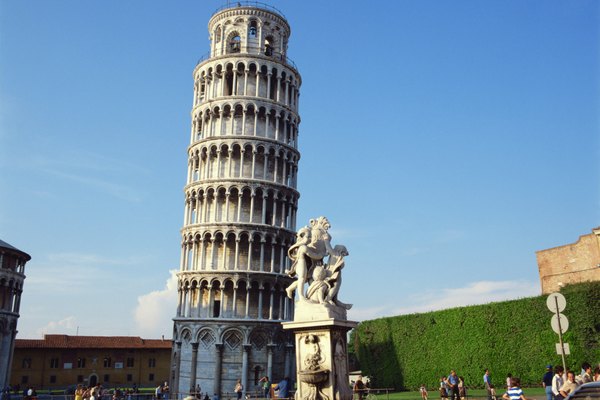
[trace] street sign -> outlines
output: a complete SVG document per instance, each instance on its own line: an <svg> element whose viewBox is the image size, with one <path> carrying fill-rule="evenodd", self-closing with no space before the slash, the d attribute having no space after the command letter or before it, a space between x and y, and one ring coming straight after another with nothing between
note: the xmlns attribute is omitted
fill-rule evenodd
<svg viewBox="0 0 600 400"><path fill-rule="evenodd" d="M570 353L569 343L563 343L562 346L563 349L564 347L564 355L569 355ZM558 355L563 355L563 353L561 347L561 343L556 343L556 351Z"/></svg>
<svg viewBox="0 0 600 400"><path fill-rule="evenodd" d="M552 312L563 312L566 306L566 300L564 296L560 293L556 292L558 293L553 293L548 296L547 299L547 305L548 309ZM557 309L558 306L558 311Z"/></svg>
<svg viewBox="0 0 600 400"><path fill-rule="evenodd" d="M569 324L568 320L566 316L562 314L555 314L551 319L551 326L553 330L555 333L560 334L564 333L568 330Z"/></svg>

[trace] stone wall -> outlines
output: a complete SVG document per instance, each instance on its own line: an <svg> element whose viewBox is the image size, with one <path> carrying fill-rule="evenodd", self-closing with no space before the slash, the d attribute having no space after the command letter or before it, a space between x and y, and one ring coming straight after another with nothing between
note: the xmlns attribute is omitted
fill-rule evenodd
<svg viewBox="0 0 600 400"><path fill-rule="evenodd" d="M600 227L592 230L591 234L584 235L580 236L577 242L549 249L537 251L536 253L542 289L542 293L546 294L559 291L561 287L565 285L589 281L600 281Z"/></svg>

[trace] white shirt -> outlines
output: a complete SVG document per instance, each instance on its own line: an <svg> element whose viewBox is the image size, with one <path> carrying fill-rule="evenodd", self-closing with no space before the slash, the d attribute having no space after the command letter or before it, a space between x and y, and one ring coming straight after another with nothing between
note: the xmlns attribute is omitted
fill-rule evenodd
<svg viewBox="0 0 600 400"><path fill-rule="evenodd" d="M564 383L564 379L560 376L557 374L555 374L552 380L552 391L555 396L559 394L559 391L561 387L562 387Z"/></svg>

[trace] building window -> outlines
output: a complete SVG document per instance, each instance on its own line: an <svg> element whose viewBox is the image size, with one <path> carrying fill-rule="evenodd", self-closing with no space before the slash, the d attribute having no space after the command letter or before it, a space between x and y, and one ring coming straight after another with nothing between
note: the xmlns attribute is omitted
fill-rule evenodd
<svg viewBox="0 0 600 400"><path fill-rule="evenodd" d="M52 384L56 383L56 375L51 375L49 378L49 382Z"/></svg>
<svg viewBox="0 0 600 400"><path fill-rule="evenodd" d="M103 377L103 381L106 383L108 383L110 379L110 375L109 374L105 374Z"/></svg>
<svg viewBox="0 0 600 400"><path fill-rule="evenodd" d="M84 379L83 375L78 375L77 378L77 383L81 383L85 380Z"/></svg>
<svg viewBox="0 0 600 400"><path fill-rule="evenodd" d="M155 381L154 380L154 374L152 373L150 373L148 377L148 380L151 382Z"/></svg>
<svg viewBox="0 0 600 400"><path fill-rule="evenodd" d="M152 358L148 359L148 367L150 368L152 368L156 367L156 360L155 358Z"/></svg>
<svg viewBox="0 0 600 400"><path fill-rule="evenodd" d="M28 376L22 376L21 379L21 384L27 384L28 382Z"/></svg>
<svg viewBox="0 0 600 400"><path fill-rule="evenodd" d="M257 36L257 22L255 21L251 21L249 29L249 37L254 38Z"/></svg>
<svg viewBox="0 0 600 400"><path fill-rule="evenodd" d="M50 361L50 368L54 369L59 367L59 359L57 358L51 358Z"/></svg>
<svg viewBox="0 0 600 400"><path fill-rule="evenodd" d="M128 357L126 361L126 367L134 367L134 358L130 357Z"/></svg>
<svg viewBox="0 0 600 400"><path fill-rule="evenodd" d="M77 368L85 368L85 358L78 358L77 361Z"/></svg>
<svg viewBox="0 0 600 400"><path fill-rule="evenodd" d="M104 366L106 368L110 368L112 364L111 358L109 357L104 357L103 367Z"/></svg>
<svg viewBox="0 0 600 400"><path fill-rule="evenodd" d="M24 358L22 361L22 368L25 369L30 369L31 367L32 362L31 358Z"/></svg>
<svg viewBox="0 0 600 400"><path fill-rule="evenodd" d="M127 380L127 382L131 382L133 381L132 374L127 374L126 378Z"/></svg>
<svg viewBox="0 0 600 400"><path fill-rule="evenodd" d="M216 318L220 316L220 300L214 300L213 303L213 317Z"/></svg>

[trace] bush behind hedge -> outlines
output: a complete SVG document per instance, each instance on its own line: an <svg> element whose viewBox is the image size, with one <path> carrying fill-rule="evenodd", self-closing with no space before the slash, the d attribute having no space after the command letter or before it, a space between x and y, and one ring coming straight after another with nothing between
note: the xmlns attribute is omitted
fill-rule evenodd
<svg viewBox="0 0 600 400"><path fill-rule="evenodd" d="M546 306L547 295L537 297L458 308L419 314L404 315L361 322L353 332L351 337L363 374L372 376L372 387L390 387L398 390L415 389L424 384L430 388L438 387L440 376L447 375L451 369L455 369L459 376L464 376L466 385L470 387L483 387L482 377L485 369L489 367L494 385L502 389L507 373L520 377L523 385L539 385L547 364L562 365L561 357L556 352L557 334L553 332L550 326L551 313ZM569 329L563 336L565 342L569 343L571 354L566 357L566 364L579 374L581 362L599 363L600 359L600 282L570 285L561 291L567 299L567 306L563 313L569 318Z"/></svg>

